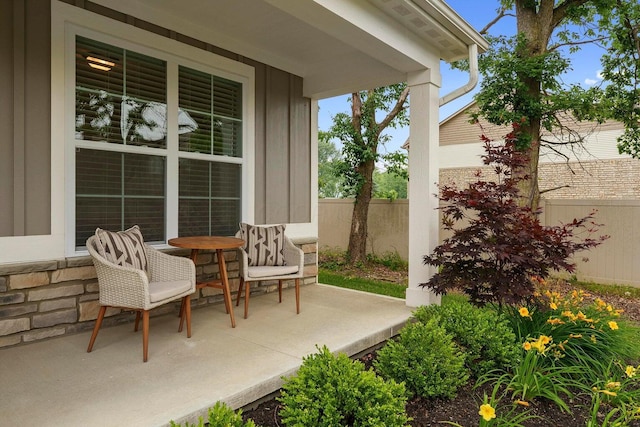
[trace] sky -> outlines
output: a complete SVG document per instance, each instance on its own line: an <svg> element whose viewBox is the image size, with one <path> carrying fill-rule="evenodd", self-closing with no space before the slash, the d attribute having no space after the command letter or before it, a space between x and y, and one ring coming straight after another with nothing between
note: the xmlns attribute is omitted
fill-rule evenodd
<svg viewBox="0 0 640 427"><path fill-rule="evenodd" d="M571 55L573 71L564 77L566 83L578 83L586 87L596 84L600 81L599 75L601 51L594 47L584 46L578 55ZM499 0L445 0L454 10L474 28L478 31L484 27L497 15L496 11L499 5ZM328 130L332 124L332 117L339 112L350 112L350 105L348 101L349 94L343 95L319 101L319 114L318 121L320 130ZM468 73L451 70L447 63L442 63L441 69L442 81L441 96L445 95L468 82ZM480 85L479 83L472 92L445 105L440 108L440 121L445 119L471 102ZM391 152L395 151L405 142L409 135L408 128L391 129L386 133L391 136L391 140L386 146L386 151ZM515 17L506 16L502 18L489 32L494 35L502 34L511 35L515 32L516 22Z"/></svg>

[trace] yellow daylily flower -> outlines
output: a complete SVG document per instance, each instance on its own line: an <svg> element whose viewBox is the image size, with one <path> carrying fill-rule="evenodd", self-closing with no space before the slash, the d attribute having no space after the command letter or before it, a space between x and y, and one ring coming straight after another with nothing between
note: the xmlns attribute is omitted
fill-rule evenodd
<svg viewBox="0 0 640 427"><path fill-rule="evenodd" d="M528 351L532 349L531 343L527 342L523 343L523 346L524 350Z"/></svg>
<svg viewBox="0 0 640 427"><path fill-rule="evenodd" d="M608 324L611 330L618 330L619 328L617 322L613 321L609 321Z"/></svg>
<svg viewBox="0 0 640 427"><path fill-rule="evenodd" d="M606 390L607 389L616 389L620 388L620 382L616 382L613 381L609 382L605 385Z"/></svg>
<svg viewBox="0 0 640 427"><path fill-rule="evenodd" d="M636 372L636 368L630 365L628 365L625 370L626 375L630 378L632 378L635 376Z"/></svg>
<svg viewBox="0 0 640 427"><path fill-rule="evenodd" d="M527 307L522 307L518 310L521 317L531 317L529 311Z"/></svg>
<svg viewBox="0 0 640 427"><path fill-rule="evenodd" d="M548 323L555 326L556 325L560 325L566 323L561 320L562 319L556 318L551 318L547 320L547 324Z"/></svg>
<svg viewBox="0 0 640 427"><path fill-rule="evenodd" d="M556 303L552 302L549 305L552 310L557 310L557 308L558 308Z"/></svg>
<svg viewBox="0 0 640 427"><path fill-rule="evenodd" d="M478 414L482 416L485 421L489 421L492 419L496 418L496 415L495 410L491 405L487 404L480 405L480 409Z"/></svg>

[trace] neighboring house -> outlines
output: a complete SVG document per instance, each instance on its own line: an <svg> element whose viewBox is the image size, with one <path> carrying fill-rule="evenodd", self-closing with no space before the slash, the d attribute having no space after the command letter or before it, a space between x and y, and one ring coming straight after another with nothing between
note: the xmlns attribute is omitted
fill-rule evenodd
<svg viewBox="0 0 640 427"><path fill-rule="evenodd" d="M639 161L623 154L618 153L616 140L623 132L623 124L619 122L607 122L600 125L592 122L577 123L565 116L561 123L572 130L584 139L582 146L554 146L563 156L543 148L540 159L539 172L539 186L544 199L640 199L640 172ZM440 125L440 182L454 182L462 184L475 178L473 174L482 164L480 157L484 153L483 144L480 140L482 133L494 140L501 140L511 129L492 125L482 118L479 124L469 124L469 113L477 109L474 101L442 121ZM569 138L569 133L566 129L553 135L548 132L543 133L543 139L557 142Z"/></svg>
<svg viewBox="0 0 640 427"><path fill-rule="evenodd" d="M426 162L415 176L414 186L429 193L438 171L437 157L428 154L438 147L438 112L441 60L449 62L473 56L487 48L486 41L441 0L7 0L0 3L1 102L0 130L4 136L0 148L0 347L86 328L96 313L97 286L84 243L97 227L115 230L139 223L147 240L168 250L167 239L181 235L208 234L233 235L239 221L261 224L285 223L288 235L300 244L314 245L317 238L317 101L323 98L404 81L411 87L411 133L415 141L413 162ZM429 272L420 260L437 242L437 217L418 222L435 198L416 201L411 235L413 265L406 304L417 305L437 300L417 286Z"/></svg>

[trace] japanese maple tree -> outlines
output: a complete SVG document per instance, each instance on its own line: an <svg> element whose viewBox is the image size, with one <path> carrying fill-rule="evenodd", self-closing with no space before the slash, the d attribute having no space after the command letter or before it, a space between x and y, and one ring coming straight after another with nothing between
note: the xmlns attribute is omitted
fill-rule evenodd
<svg viewBox="0 0 640 427"><path fill-rule="evenodd" d="M590 249L602 243L608 236L591 237L597 230L599 225L594 222L595 211L580 219L556 226L545 226L540 223L541 208L536 210L518 204L519 190L519 181L528 178L521 172L527 165L526 154L515 149L519 125L514 125L513 132L507 136L504 144L495 144L483 136L486 154L482 157L484 164L493 167L497 180L485 180L480 171L476 172L477 180L464 189L459 188L454 184L440 186L440 194L443 228L454 233L434 249L433 253L424 257L424 263L437 268L437 273L427 282L420 285L441 295L456 288L467 294L473 304L482 305L488 303L513 304L528 300L534 295L533 277L546 278L552 270L574 272L576 265L572 258L576 252Z"/></svg>

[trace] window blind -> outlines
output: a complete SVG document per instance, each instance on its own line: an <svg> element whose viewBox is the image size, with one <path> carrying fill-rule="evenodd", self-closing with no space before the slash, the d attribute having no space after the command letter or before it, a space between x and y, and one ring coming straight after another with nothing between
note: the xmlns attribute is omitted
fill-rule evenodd
<svg viewBox="0 0 640 427"><path fill-rule="evenodd" d="M102 141L119 144L139 145L164 148L166 144L166 63L161 60L78 36L76 40L76 139Z"/></svg>

